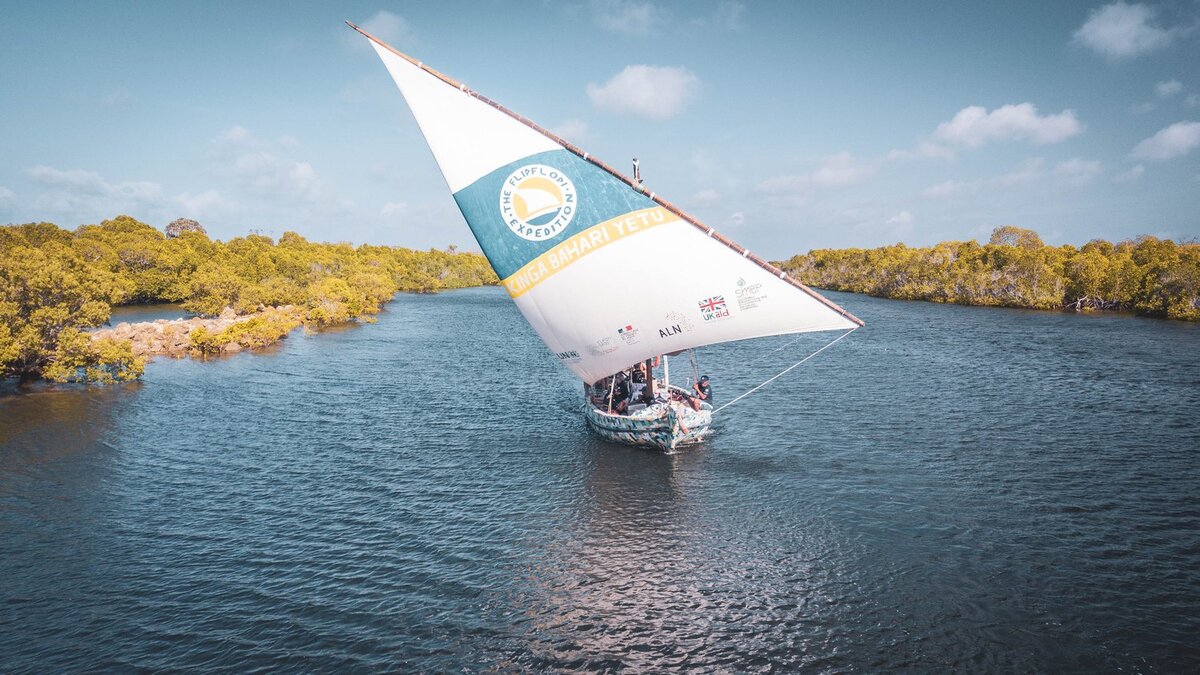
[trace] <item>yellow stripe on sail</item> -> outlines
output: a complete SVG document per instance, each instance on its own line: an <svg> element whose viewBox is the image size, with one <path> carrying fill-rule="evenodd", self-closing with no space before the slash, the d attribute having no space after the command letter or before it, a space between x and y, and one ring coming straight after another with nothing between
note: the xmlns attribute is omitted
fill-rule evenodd
<svg viewBox="0 0 1200 675"><path fill-rule="evenodd" d="M617 240L649 229L653 227L678 220L677 216L660 206L631 212L598 224L576 234L545 252L502 281L512 298L518 297L583 257Z"/></svg>

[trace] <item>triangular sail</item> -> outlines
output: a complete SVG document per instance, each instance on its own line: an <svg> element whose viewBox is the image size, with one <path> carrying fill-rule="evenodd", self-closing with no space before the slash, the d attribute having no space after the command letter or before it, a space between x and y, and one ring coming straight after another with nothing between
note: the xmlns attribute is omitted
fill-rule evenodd
<svg viewBox="0 0 1200 675"><path fill-rule="evenodd" d="M781 334L855 328L863 323L823 297L560 138L350 25L368 37L407 101L470 228L519 310L557 358L586 382L594 382L640 360L660 354L727 341Z"/></svg>

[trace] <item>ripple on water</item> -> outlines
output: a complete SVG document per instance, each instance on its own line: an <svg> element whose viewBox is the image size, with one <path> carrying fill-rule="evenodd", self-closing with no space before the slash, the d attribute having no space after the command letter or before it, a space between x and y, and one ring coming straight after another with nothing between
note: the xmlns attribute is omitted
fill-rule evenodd
<svg viewBox="0 0 1200 675"><path fill-rule="evenodd" d="M610 670L659 671L1103 670L1182 671L1200 667L1200 528L1198 327L1121 317L1083 317L837 297L869 321L867 328L722 416L719 434L708 444L671 456L607 445L589 436L577 412L578 385L552 361L499 289L478 289L432 296L400 296L373 326L288 339L272 352L213 361L155 361L140 386L0 394L0 670ZM829 339L814 335L766 340L702 350L701 364L725 401Z"/></svg>

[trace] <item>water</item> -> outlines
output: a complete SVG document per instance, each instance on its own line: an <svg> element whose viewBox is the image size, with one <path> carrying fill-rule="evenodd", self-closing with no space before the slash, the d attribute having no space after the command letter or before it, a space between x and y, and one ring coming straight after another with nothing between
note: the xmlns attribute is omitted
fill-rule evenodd
<svg viewBox="0 0 1200 675"><path fill-rule="evenodd" d="M1194 672L1200 665L1200 362L1200 326L1120 316L1080 316L896 302L832 293L869 326L726 413L711 443L673 456L604 444L588 434L577 411L579 387L549 356L499 289L399 297L374 325L292 337L270 351L207 362L156 360L140 385L0 393L0 671L169 670L591 670L822 671L941 670ZM725 401L832 338L824 335L779 339L705 349L700 362ZM691 375L683 360L674 360L674 376Z"/></svg>
<svg viewBox="0 0 1200 675"><path fill-rule="evenodd" d="M193 315L182 309L181 303L150 303L152 304L128 305L113 307L111 315L107 325L115 326L123 322L148 322L163 319L170 320L188 318Z"/></svg>

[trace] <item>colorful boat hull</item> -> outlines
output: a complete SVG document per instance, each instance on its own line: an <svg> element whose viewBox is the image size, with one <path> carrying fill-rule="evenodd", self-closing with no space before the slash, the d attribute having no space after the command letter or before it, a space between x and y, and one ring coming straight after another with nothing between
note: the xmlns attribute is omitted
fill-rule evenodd
<svg viewBox="0 0 1200 675"><path fill-rule="evenodd" d="M644 410L627 415L608 414L585 401L585 419L590 429L600 437L608 441L636 447L651 448L670 452L683 447L701 442L711 433L712 407L706 403L701 404L701 410L695 410L681 402L661 403Z"/></svg>

